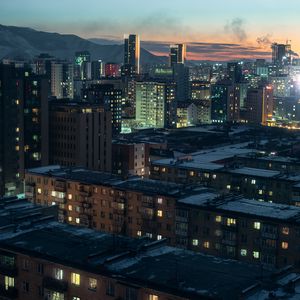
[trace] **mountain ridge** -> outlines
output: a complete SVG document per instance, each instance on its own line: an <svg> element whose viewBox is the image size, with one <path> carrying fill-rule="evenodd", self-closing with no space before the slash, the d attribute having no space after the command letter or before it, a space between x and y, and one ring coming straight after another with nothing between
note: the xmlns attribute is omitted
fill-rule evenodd
<svg viewBox="0 0 300 300"><path fill-rule="evenodd" d="M1 25L0 23L0 59L10 58L11 59L23 59L27 60L33 58L41 53L47 53L59 59L73 60L76 51L81 51L86 50L90 52L92 61L100 59L106 62L111 62L122 63L123 61L124 50L123 45L100 45L73 34L63 34L52 32L39 31L28 27L9 26ZM157 56L142 48L141 49L141 64L163 63L166 62L164 58Z"/></svg>

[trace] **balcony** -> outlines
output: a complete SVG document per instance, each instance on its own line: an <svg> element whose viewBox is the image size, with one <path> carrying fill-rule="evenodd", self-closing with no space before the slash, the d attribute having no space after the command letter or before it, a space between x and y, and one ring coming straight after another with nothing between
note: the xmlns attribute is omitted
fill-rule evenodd
<svg viewBox="0 0 300 300"><path fill-rule="evenodd" d="M15 265L1 264L0 265L0 274L8 276L13 277L17 276L18 272L18 270L16 266Z"/></svg>
<svg viewBox="0 0 300 300"><path fill-rule="evenodd" d="M2 285L0 287L0 294L1 298L4 297L8 299L17 299L18 297L18 290L14 287L8 287L8 289L4 288L6 287Z"/></svg>
<svg viewBox="0 0 300 300"><path fill-rule="evenodd" d="M51 277L44 277L43 280L43 287L49 290L56 291L62 293L66 292L68 288L68 282L61 280L56 279Z"/></svg>

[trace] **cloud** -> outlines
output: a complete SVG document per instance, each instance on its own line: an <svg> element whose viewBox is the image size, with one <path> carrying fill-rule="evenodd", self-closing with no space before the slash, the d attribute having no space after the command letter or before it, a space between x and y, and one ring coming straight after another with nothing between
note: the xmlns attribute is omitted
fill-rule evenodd
<svg viewBox="0 0 300 300"><path fill-rule="evenodd" d="M226 24L224 28L225 32L229 33L230 34L237 40L240 42L242 42L246 40L247 38L247 34L244 28L245 21L244 20L239 18L235 18Z"/></svg>

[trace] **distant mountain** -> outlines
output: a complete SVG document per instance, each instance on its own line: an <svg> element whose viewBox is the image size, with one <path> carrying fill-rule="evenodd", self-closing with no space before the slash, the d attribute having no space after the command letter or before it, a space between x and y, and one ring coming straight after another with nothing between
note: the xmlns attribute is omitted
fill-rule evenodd
<svg viewBox="0 0 300 300"><path fill-rule="evenodd" d="M100 59L106 62L114 62L121 63L123 60L123 53L124 49L122 44L100 44L79 37L75 35L52 33L34 30L30 28L0 25L0 59L6 58L19 59L30 59L41 53L48 53L51 55L60 59L66 59L73 60L75 52L85 50L90 51L92 60ZM141 63L144 64L161 63L165 62L165 58L153 55L148 51L142 48L141 51Z"/></svg>

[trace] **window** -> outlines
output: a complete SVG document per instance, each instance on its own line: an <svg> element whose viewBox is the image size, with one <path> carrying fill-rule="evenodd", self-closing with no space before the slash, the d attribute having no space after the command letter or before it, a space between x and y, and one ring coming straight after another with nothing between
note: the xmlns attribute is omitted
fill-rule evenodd
<svg viewBox="0 0 300 300"><path fill-rule="evenodd" d="M216 231L215 229L215 236L220 237L222 235L222 231L217 229Z"/></svg>
<svg viewBox="0 0 300 300"><path fill-rule="evenodd" d="M157 240L161 240L162 239L162 235L157 235Z"/></svg>
<svg viewBox="0 0 300 300"><path fill-rule="evenodd" d="M209 249L210 245L209 241L205 241L203 244L203 247L207 249Z"/></svg>
<svg viewBox="0 0 300 300"><path fill-rule="evenodd" d="M163 198L159 197L157 200L158 205L159 204L163 204Z"/></svg>
<svg viewBox="0 0 300 300"><path fill-rule="evenodd" d="M254 222L254 229L259 230L261 229L261 223L259 222Z"/></svg>
<svg viewBox="0 0 300 300"><path fill-rule="evenodd" d="M157 216L160 217L164 216L163 215L163 211L162 210L158 210L157 212Z"/></svg>
<svg viewBox="0 0 300 300"><path fill-rule="evenodd" d="M40 263L38 263L37 266L37 271L39 274L43 274L44 272L44 265Z"/></svg>
<svg viewBox="0 0 300 300"><path fill-rule="evenodd" d="M76 218L76 220L75 218L76 224L80 224L80 218Z"/></svg>
<svg viewBox="0 0 300 300"><path fill-rule="evenodd" d="M71 211L72 211L72 205L68 205L68 210Z"/></svg>
<svg viewBox="0 0 300 300"><path fill-rule="evenodd" d="M198 246L199 242L198 239L193 239L192 242L193 247L194 246Z"/></svg>
<svg viewBox="0 0 300 300"><path fill-rule="evenodd" d="M282 234L287 235L289 235L289 227L283 227L282 230Z"/></svg>
<svg viewBox="0 0 300 300"><path fill-rule="evenodd" d="M29 265L30 263L28 259L23 259L22 264L23 271L24 270L28 271L29 269Z"/></svg>
<svg viewBox="0 0 300 300"><path fill-rule="evenodd" d="M227 226L231 226L236 225L236 219L232 218L227 218Z"/></svg>
<svg viewBox="0 0 300 300"><path fill-rule="evenodd" d="M141 231L137 231L137 236L141 236L142 234L142 232Z"/></svg>
<svg viewBox="0 0 300 300"><path fill-rule="evenodd" d="M255 185L256 184L256 180L254 179L252 179L251 182L252 185Z"/></svg>
<svg viewBox="0 0 300 300"><path fill-rule="evenodd" d="M73 296L72 299L73 300L80 300L80 297Z"/></svg>
<svg viewBox="0 0 300 300"><path fill-rule="evenodd" d="M261 254L257 251L253 251L253 258L258 259L259 259L260 255Z"/></svg>
<svg viewBox="0 0 300 300"><path fill-rule="evenodd" d="M80 274L76 273L71 273L71 283L75 285L78 285L79 287L80 283Z"/></svg>
<svg viewBox="0 0 300 300"><path fill-rule="evenodd" d="M5 276L5 289L8 290L10 288L14 287L15 284L14 279L13 277Z"/></svg>
<svg viewBox="0 0 300 300"><path fill-rule="evenodd" d="M92 290L96 290L97 288L97 280L93 278L89 278L89 289Z"/></svg>
<svg viewBox="0 0 300 300"><path fill-rule="evenodd" d="M72 216L69 216L68 218L68 222L72 222Z"/></svg>
<svg viewBox="0 0 300 300"><path fill-rule="evenodd" d="M23 290L23 291L28 293L29 291L29 282L25 281L24 280L22 284Z"/></svg>
<svg viewBox="0 0 300 300"><path fill-rule="evenodd" d="M158 296L156 295L151 294L150 296L149 294L148 300L158 300Z"/></svg>
<svg viewBox="0 0 300 300"><path fill-rule="evenodd" d="M54 269L54 275L55 279L59 280L63 280L63 270L58 268Z"/></svg>
<svg viewBox="0 0 300 300"><path fill-rule="evenodd" d="M114 296L115 292L115 288L114 284L110 281L108 281L106 288L106 294L110 296Z"/></svg>
<svg viewBox="0 0 300 300"><path fill-rule="evenodd" d="M240 253L242 257L243 256L247 256L247 250L245 249L241 249Z"/></svg>
<svg viewBox="0 0 300 300"><path fill-rule="evenodd" d="M1 255L0 260L1 265L13 266L15 265L15 261L14 257L8 256L2 256Z"/></svg>
<svg viewBox="0 0 300 300"><path fill-rule="evenodd" d="M68 199L71 200L72 200L72 194L68 194Z"/></svg>
<svg viewBox="0 0 300 300"><path fill-rule="evenodd" d="M269 196L273 196L273 192L271 191L269 191Z"/></svg>
<svg viewBox="0 0 300 300"><path fill-rule="evenodd" d="M55 292L50 291L48 295L48 298L46 299L55 300L64 300L64 295L63 293Z"/></svg>
<svg viewBox="0 0 300 300"><path fill-rule="evenodd" d="M125 300L137 300L137 290L133 288L127 287L126 289Z"/></svg>
<svg viewBox="0 0 300 300"><path fill-rule="evenodd" d="M220 216L216 216L215 220L217 220L215 221L219 223L222 222L222 217Z"/></svg>
<svg viewBox="0 0 300 300"><path fill-rule="evenodd" d="M286 249L284 250L288 249L288 242L282 242L281 245L282 249Z"/></svg>
<svg viewBox="0 0 300 300"><path fill-rule="evenodd" d="M42 193L42 189L40 188L38 188L37 191L40 196Z"/></svg>
<svg viewBox="0 0 300 300"><path fill-rule="evenodd" d="M229 191L231 189L231 185L227 185L226 187Z"/></svg>

